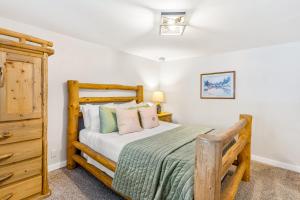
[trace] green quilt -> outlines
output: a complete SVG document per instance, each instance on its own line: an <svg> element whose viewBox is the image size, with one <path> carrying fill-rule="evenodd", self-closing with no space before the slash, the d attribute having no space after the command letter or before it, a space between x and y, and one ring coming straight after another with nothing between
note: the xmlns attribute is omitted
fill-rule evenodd
<svg viewBox="0 0 300 200"><path fill-rule="evenodd" d="M130 143L125 146L120 154L115 175L113 181L113 188L122 194L134 200L161 200L165 199L184 200L193 200L194 171L195 157L195 140L198 135L207 133L213 129L196 126L182 126L169 131Z"/></svg>

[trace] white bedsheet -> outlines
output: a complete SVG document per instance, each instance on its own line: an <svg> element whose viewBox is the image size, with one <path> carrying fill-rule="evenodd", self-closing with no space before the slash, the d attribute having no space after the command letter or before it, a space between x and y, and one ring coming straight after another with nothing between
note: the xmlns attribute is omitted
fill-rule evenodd
<svg viewBox="0 0 300 200"><path fill-rule="evenodd" d="M85 144L97 152L101 154L115 162L117 162L121 151L124 146L129 143L137 140L152 136L177 127L181 125L160 121L160 126L150 129L144 129L143 131L132 133L121 135L116 132L107 134L101 134L97 132L85 129L80 130L79 138L80 142ZM87 162L95 166L106 173L113 178L114 173L88 156L87 155L83 155L87 160Z"/></svg>

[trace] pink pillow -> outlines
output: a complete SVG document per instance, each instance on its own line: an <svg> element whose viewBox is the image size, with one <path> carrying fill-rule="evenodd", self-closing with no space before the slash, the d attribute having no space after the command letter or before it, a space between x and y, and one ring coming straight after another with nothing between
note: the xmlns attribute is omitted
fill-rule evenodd
<svg viewBox="0 0 300 200"><path fill-rule="evenodd" d="M154 104L154 106L142 108L139 108L140 118L141 116L141 121L143 128L148 129L153 128L159 126L159 121L158 119L156 106Z"/></svg>
<svg viewBox="0 0 300 200"><path fill-rule="evenodd" d="M124 134L141 131L143 130L141 126L140 125L138 114L138 112L136 109L132 110L123 109L119 108L120 109L116 109L116 113L117 121L118 126L119 134Z"/></svg>

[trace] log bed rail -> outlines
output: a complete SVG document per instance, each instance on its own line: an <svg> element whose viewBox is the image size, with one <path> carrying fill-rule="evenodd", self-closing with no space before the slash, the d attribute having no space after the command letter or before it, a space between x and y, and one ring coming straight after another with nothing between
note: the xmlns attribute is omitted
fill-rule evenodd
<svg viewBox="0 0 300 200"><path fill-rule="evenodd" d="M194 181L195 179L194 190L194 200L221 200L219 199L229 200L234 199L236 192L241 181L249 181L250 177L251 134L252 116L248 115L240 115L240 120L230 128L225 131L218 134L214 134L210 133L205 135L198 136L196 140L196 155ZM109 84L102 84L80 83L78 81L68 80L69 101L68 106L68 129L67 133L68 137L67 143L67 168L71 170L75 168L78 163L108 187L112 189L112 178L91 164L87 163L86 159L81 156L80 151L83 152L101 164L112 171L116 171L116 163L95 151L84 144L79 142L78 138L79 128L78 122L81 115L79 108L80 104L89 103L126 102L136 100L138 104L143 101L143 86L129 86ZM79 97L79 91L82 89L109 90L122 90L135 91L137 95L128 97ZM221 190L221 180L233 164L237 166L234 174L226 187ZM223 155L223 150L226 145L234 139L237 135L237 142Z"/></svg>

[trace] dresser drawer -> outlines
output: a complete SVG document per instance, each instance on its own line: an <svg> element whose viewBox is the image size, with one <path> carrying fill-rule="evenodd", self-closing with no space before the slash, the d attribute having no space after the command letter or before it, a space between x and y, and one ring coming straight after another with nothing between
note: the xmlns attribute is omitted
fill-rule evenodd
<svg viewBox="0 0 300 200"><path fill-rule="evenodd" d="M43 120L40 119L36 120L29 120L17 122L0 123L0 145L5 144L17 142L29 140L41 138L42 136L42 121Z"/></svg>
<svg viewBox="0 0 300 200"><path fill-rule="evenodd" d="M41 174L42 166L42 159L43 158L40 157L36 158L8 165L0 166L0 187L3 186L7 185L7 184L16 182L26 178L32 177Z"/></svg>
<svg viewBox="0 0 300 200"><path fill-rule="evenodd" d="M9 186L4 187L0 187L0 199L7 200L18 200L26 198L33 195L41 192L42 186L42 177L40 176L38 176L33 178L25 180L25 181L18 182L14 184L10 184Z"/></svg>
<svg viewBox="0 0 300 200"><path fill-rule="evenodd" d="M3 165L21 161L32 158L41 156L42 154L42 139L36 139L38 140L33 140L24 142L1 145L0 146L0 166L4 166Z"/></svg>

